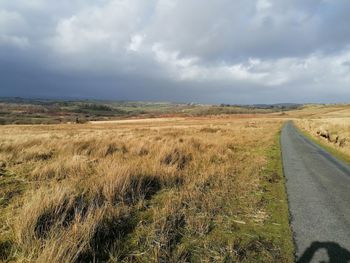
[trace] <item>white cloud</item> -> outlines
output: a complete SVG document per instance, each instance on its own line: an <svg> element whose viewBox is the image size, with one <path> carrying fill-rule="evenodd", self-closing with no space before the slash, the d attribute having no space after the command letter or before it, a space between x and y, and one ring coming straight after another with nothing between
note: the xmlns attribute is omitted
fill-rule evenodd
<svg viewBox="0 0 350 263"><path fill-rule="evenodd" d="M109 52L113 51L124 52L124 48L129 45L130 38L134 37L133 41L141 41L141 36L136 33L142 23L142 19L145 5L137 0L112 0L100 5L89 5L82 8L79 12L72 16L67 18L62 18L59 20L55 30L55 35L51 40L56 49L62 52L78 52L87 51L89 52L93 49L101 49L98 51ZM139 43L133 43L134 47Z"/></svg>
<svg viewBox="0 0 350 263"><path fill-rule="evenodd" d="M127 46L127 50L129 51L138 52L143 42L144 38L144 36L137 34L136 34L132 36L130 42Z"/></svg>
<svg viewBox="0 0 350 263"><path fill-rule="evenodd" d="M263 11L271 7L272 5L270 1L268 0L258 0L256 4L256 9L259 11Z"/></svg>
<svg viewBox="0 0 350 263"><path fill-rule="evenodd" d="M56 35L53 41L53 45L57 51L64 53L84 53L89 51L89 48L94 48L99 44L103 45L109 41L109 33L97 28L91 28L87 29L81 26L80 22L76 16L74 16L67 19L60 21L56 29Z"/></svg>

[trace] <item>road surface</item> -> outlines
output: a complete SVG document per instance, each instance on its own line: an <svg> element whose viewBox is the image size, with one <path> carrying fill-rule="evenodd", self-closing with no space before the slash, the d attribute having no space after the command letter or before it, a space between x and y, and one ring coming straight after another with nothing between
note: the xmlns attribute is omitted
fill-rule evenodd
<svg viewBox="0 0 350 263"><path fill-rule="evenodd" d="M294 126L292 122L288 122L283 128L281 138L284 172L286 178L286 182L291 220L291 224L294 236L294 240L296 247L296 258L298 262L350 262L350 166L340 161L301 134Z"/></svg>

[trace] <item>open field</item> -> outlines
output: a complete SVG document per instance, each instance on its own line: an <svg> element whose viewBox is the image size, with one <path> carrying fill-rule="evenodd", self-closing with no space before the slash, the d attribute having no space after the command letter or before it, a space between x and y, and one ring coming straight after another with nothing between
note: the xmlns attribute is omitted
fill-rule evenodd
<svg viewBox="0 0 350 263"><path fill-rule="evenodd" d="M300 128L316 140L330 149L336 151L333 153L339 152L344 155L343 159L350 161L350 105L337 105L328 107L313 106L307 107L301 111L297 116L299 117L295 122L299 128Z"/></svg>
<svg viewBox="0 0 350 263"><path fill-rule="evenodd" d="M229 117L220 117L171 119L155 122L148 120L141 122L126 123L64 124L58 125L0 126L0 190L0 218L2 223L0 231L0 259L7 261L68 262L84 261L139 262L204 262L293 262L293 248L288 221L288 211L281 165L279 142L279 132L283 121L276 118Z"/></svg>

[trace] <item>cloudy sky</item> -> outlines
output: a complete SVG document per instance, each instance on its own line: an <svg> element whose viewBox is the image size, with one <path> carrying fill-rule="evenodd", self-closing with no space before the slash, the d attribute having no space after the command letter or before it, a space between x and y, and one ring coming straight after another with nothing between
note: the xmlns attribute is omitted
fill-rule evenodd
<svg viewBox="0 0 350 263"><path fill-rule="evenodd" d="M231 103L314 102L350 102L350 0L217 0L213 1L189 0L0 0L0 96L83 98L141 100L164 100L190 102Z"/></svg>

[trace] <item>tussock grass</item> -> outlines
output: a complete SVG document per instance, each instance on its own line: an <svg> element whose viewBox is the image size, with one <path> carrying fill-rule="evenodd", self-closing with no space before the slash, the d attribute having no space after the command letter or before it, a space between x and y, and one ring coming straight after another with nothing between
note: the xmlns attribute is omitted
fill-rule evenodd
<svg viewBox="0 0 350 263"><path fill-rule="evenodd" d="M262 262L292 262L292 249L283 179L281 174L278 143L275 138L282 124L277 120L260 118L256 120L224 117L216 119L207 118L172 120L159 122L41 126L2 126L0 139L1 189L0 218L4 223L0 233L0 253L3 260L39 262L70 262L93 261L128 262Z"/></svg>
<svg viewBox="0 0 350 263"><path fill-rule="evenodd" d="M344 117L345 118L337 117L331 118L325 117L316 119L303 119L295 121L295 122L299 128L306 132L314 139L318 142L324 145L340 158L350 162L350 118ZM327 138L320 135L320 132L325 133ZM348 111L350 116L350 108Z"/></svg>

